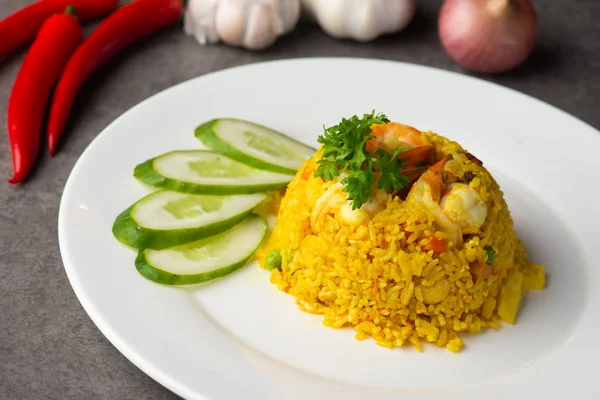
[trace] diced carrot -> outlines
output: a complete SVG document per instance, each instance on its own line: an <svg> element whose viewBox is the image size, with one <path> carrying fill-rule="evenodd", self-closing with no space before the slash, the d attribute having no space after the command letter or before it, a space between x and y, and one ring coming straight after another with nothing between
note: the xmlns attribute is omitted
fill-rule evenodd
<svg viewBox="0 0 600 400"><path fill-rule="evenodd" d="M445 253L448 251L447 245L447 241L445 239L437 237L438 236L431 236L429 246L431 250L438 254Z"/></svg>
<svg viewBox="0 0 600 400"><path fill-rule="evenodd" d="M493 269L491 265L477 261L475 262L470 263L470 270L471 274L477 277L482 278L486 278L490 276L493 272Z"/></svg>

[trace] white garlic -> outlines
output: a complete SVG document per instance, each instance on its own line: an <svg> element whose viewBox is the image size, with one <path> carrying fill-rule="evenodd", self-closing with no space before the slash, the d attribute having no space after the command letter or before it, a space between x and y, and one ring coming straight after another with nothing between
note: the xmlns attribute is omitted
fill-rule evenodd
<svg viewBox="0 0 600 400"><path fill-rule="evenodd" d="M326 33L335 38L350 38L362 42L370 41L382 35L399 31L408 25L414 16L415 12L415 0L303 0L303 7L310 17L317 22Z"/></svg>
<svg viewBox="0 0 600 400"><path fill-rule="evenodd" d="M189 0L184 19L184 28L187 34L194 36L199 43L203 44L216 42L220 40L234 46L240 46L253 50L263 49L273 44L278 37L289 32L295 28L300 16L300 0Z"/></svg>

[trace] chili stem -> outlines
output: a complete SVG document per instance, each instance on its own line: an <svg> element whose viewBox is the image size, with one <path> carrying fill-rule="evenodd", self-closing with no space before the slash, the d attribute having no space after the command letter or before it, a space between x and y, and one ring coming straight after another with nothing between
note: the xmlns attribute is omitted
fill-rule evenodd
<svg viewBox="0 0 600 400"><path fill-rule="evenodd" d="M78 15L77 14L77 9L74 5L70 5L66 7L64 14L74 16Z"/></svg>

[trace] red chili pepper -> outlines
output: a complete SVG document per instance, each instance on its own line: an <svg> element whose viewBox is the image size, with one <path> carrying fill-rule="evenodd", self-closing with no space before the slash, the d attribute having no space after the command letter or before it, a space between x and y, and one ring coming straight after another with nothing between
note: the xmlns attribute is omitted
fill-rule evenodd
<svg viewBox="0 0 600 400"><path fill-rule="evenodd" d="M87 20L94 19L107 14L117 6L119 0L41 0L16 12L0 22L0 58L12 51L34 40L40 28L49 17L55 14L63 12L67 6L71 5L76 7L78 16L81 20Z"/></svg>
<svg viewBox="0 0 600 400"><path fill-rule="evenodd" d="M81 41L82 31L80 24L75 16L73 7L68 7L64 14L57 14L49 18L42 26L24 61L13 87L8 107L8 129L13 157L14 174L9 183L19 183L26 179L38 154L44 115L52 88L59 79L63 69Z"/></svg>
<svg viewBox="0 0 600 400"><path fill-rule="evenodd" d="M51 155L55 154L56 146L68 117L73 103L80 87L89 76L106 61L125 47L135 41L175 22L179 19L183 10L183 0L137 0L120 8L110 16L82 43L68 63L55 91L52 103L47 134L49 151Z"/></svg>

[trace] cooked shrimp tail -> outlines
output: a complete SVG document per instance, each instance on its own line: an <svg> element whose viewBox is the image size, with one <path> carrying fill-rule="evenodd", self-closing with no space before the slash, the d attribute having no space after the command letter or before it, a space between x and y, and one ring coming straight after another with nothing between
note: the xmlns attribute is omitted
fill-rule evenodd
<svg viewBox="0 0 600 400"><path fill-rule="evenodd" d="M402 175L408 178L411 182L415 182L427 169L432 163L434 159L434 148L431 146L420 146L405 151L399 154L398 158L404 161L402 168Z"/></svg>

